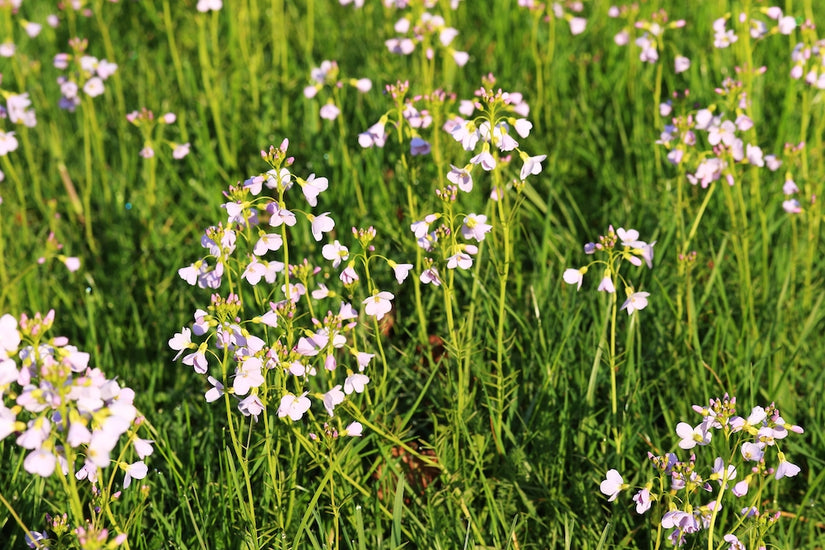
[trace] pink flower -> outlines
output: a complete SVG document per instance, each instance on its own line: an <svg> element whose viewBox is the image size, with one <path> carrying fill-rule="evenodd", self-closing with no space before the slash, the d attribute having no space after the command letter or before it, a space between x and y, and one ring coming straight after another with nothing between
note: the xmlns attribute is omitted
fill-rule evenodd
<svg viewBox="0 0 825 550"><path fill-rule="evenodd" d="M372 297L370 297L364 300L366 314L372 316L376 317L376 321L382 319L384 315L390 311L392 307L391 300L395 297L392 293L384 291L375 293Z"/></svg>
<svg viewBox="0 0 825 550"><path fill-rule="evenodd" d="M537 175L542 171L542 167L540 163L546 159L546 155L530 156L525 155L522 157L524 164L520 172L520 177L522 180L526 178L530 175Z"/></svg>
<svg viewBox="0 0 825 550"><path fill-rule="evenodd" d="M294 394L288 393L281 399L277 414L281 419L287 416L294 421L299 421L311 406L311 400L306 396L308 392L304 392L301 396L295 396Z"/></svg>
<svg viewBox="0 0 825 550"><path fill-rule="evenodd" d="M340 115L340 110L333 102L326 103L320 110L319 114L322 119L330 120L334 120Z"/></svg>
<svg viewBox="0 0 825 550"><path fill-rule="evenodd" d="M635 311L643 309L648 305L648 300L649 292L635 292L630 294L627 299L621 307L622 310L626 309L628 314L631 315Z"/></svg>
<svg viewBox="0 0 825 550"><path fill-rule="evenodd" d="M619 492L624 488L624 482L622 477L616 469L609 469L606 474L606 479L601 482L600 487L600 491L605 495L609 496L608 500L609 502L615 500L618 496Z"/></svg>
<svg viewBox="0 0 825 550"><path fill-rule="evenodd" d="M324 177L316 178L314 173L312 173L301 186L302 191L308 203L313 207L317 206L317 196L328 188L328 180Z"/></svg>
<svg viewBox="0 0 825 550"><path fill-rule="evenodd" d="M690 59L686 57L682 56L677 56L675 59L675 72L678 74L684 72L688 70L690 66Z"/></svg>
<svg viewBox="0 0 825 550"><path fill-rule="evenodd" d="M580 289L583 281L583 274L580 269L574 269L570 268L565 270L563 274L563 279L566 283L571 284L577 285L577 290Z"/></svg>
<svg viewBox="0 0 825 550"><path fill-rule="evenodd" d="M385 121L380 120L372 126L365 132L359 134L358 139L359 143L363 148L367 148L375 146L378 147L383 147L387 136L385 132Z"/></svg>
<svg viewBox="0 0 825 550"><path fill-rule="evenodd" d="M331 232L334 227L334 220L329 217L329 212L325 212L317 216L315 216L308 214L311 224L311 231L316 241L321 241L323 233Z"/></svg>
<svg viewBox="0 0 825 550"><path fill-rule="evenodd" d="M342 434L345 435L355 437L362 437L363 427L359 422L353 422L347 426Z"/></svg>
<svg viewBox="0 0 825 550"><path fill-rule="evenodd" d="M367 375L356 373L348 376L345 381L344 388L344 392L348 395L354 392L359 393L363 392L367 383L369 383L370 379Z"/></svg>
<svg viewBox="0 0 825 550"><path fill-rule="evenodd" d="M204 13L210 11L220 11L222 8L222 0L199 0L196 7L197 11Z"/></svg>

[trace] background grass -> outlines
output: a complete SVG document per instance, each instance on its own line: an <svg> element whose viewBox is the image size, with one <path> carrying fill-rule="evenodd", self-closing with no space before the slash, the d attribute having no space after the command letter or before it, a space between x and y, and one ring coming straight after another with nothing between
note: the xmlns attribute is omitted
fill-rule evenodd
<svg viewBox="0 0 825 550"><path fill-rule="evenodd" d="M496 334L495 273L486 267L478 303L479 331L458 344L472 355L471 412L460 418L452 414L453 347L436 367L417 344L411 287L400 290L387 343L393 369L385 403L376 403L371 419L385 430L352 442L337 457L354 482L336 503L311 501L323 471L287 437L257 456L276 455L283 478L259 487L269 545L276 548L331 547L335 530L346 548L541 548L650 547L655 524L637 516L626 498L611 506L597 490L607 468L638 472L652 444L672 451L676 422L692 421L690 406L729 391L743 407L775 401L787 419L807 429L784 449L803 470L765 502L787 511L773 536L777 548L817 548L823 544L823 346L821 211L817 203L795 218L782 211L784 171L746 173L743 217L733 220L722 188L710 202L690 248L698 253L691 271L679 269L682 235L676 213L691 221L708 190L687 185L681 204L675 193L684 176L668 164L656 142L663 127L655 100L658 65L642 64L635 46L616 47L612 39L623 23L607 16L607 3L586 3L587 31L572 37L564 20L537 21L512 0L466 1L455 12L439 7L472 59L464 69L438 58L433 85L467 99L490 71L503 89L522 92L532 108L529 151L548 157L518 213L506 335ZM29 0L17 15L0 7L0 29L18 45L14 58L0 58L3 91L29 92L39 121L35 128L16 128L21 148L0 160L6 179L0 186L4 312L57 310L57 329L93 356L92 363L137 391L136 403L154 428L157 449L140 518L129 538L133 548L242 548L239 518L225 480L233 478L222 414L204 402L201 382L188 367L173 363L167 341L207 299L179 278L176 271L199 257L202 230L222 218L220 192L228 185L264 170L258 151L289 137L295 173L327 175L331 190L320 198L320 210L333 210L339 228L376 226L382 242L398 260L414 256L404 189L411 184L423 211L436 203L431 191L442 176L429 158L416 158L408 173L400 165L405 146L390 142L383 150L361 150L355 138L392 106L383 85L409 79L413 93L426 93L420 58L389 55L384 44L398 15L375 1L358 10L331 1L229 0L219 14L196 14L194 2L89 2L90 15L63 11L60 25L30 40L16 24L22 18L43 23L52 5ZM752 102L758 143L766 152L781 154L784 143L808 142L804 163L794 168L794 178L806 195L823 196L822 93L788 77L796 34L770 37L753 48L753 63L769 70L754 82ZM609 413L609 373L599 348L606 304L589 275L581 292L561 283L563 269L585 263L582 247L610 225L638 228L644 240L657 241L654 270L633 275L635 283L652 293L649 308L620 322L619 416ZM662 58L661 98L690 89L689 99L675 102L677 111L721 101L713 91L741 60L736 50L712 48L712 20L759 2L650 2L640 4L640 20L662 8L688 26L667 32ZM86 103L73 114L57 109L59 90L51 60L74 35L89 38L88 53L119 64L105 94L94 101L95 131ZM53 483L28 477L21 469L22 457L9 439L0 443L5 495L33 529L55 508ZM343 125L317 118L322 100L303 97L310 70L325 59L337 59L343 76L371 78L375 88L364 96L343 89ZM124 115L141 107L178 114L164 137L192 144L192 154L178 162L158 146L154 186L149 163L138 155L144 140ZM394 437L433 451L442 467L425 489L401 456ZM71 274L57 263L37 264L49 231L84 265ZM447 338L439 295L425 288L429 334ZM4 511L0 513L0 538L10 548L23 547L21 531ZM442 136L442 156L453 164L466 163L465 152ZM782 6L789 14L822 18L807 0ZM484 211L487 189L462 199L465 211ZM495 442L489 421L494 408L503 411L503 440ZM689 55L692 69L678 76L671 69L675 54ZM493 365L495 339L508 342L507 364ZM507 374L502 402L494 402L497 372ZM142 496L126 491L122 509L138 506ZM354 193L356 180L363 189L366 209L359 210ZM72 200L89 190L89 205ZM310 522L299 525L307 507Z"/></svg>

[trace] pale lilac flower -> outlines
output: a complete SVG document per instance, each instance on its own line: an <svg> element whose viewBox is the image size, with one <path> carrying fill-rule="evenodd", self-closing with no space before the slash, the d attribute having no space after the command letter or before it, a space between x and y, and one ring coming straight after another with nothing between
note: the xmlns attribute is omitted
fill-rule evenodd
<svg viewBox="0 0 825 550"><path fill-rule="evenodd" d="M794 180L790 179L786 179L785 183L783 185L783 192L786 196L790 196L800 191L797 185Z"/></svg>
<svg viewBox="0 0 825 550"><path fill-rule="evenodd" d="M385 129L385 123L382 118L365 132L359 134L358 139L360 145L364 148L368 148L373 146L380 147L384 146L387 136Z"/></svg>
<svg viewBox="0 0 825 550"><path fill-rule="evenodd" d="M614 42L619 46L623 46L629 43L630 39L630 33L626 30L622 30L614 36Z"/></svg>
<svg viewBox="0 0 825 550"><path fill-rule="evenodd" d="M280 419L288 416L293 421L299 421L311 406L311 402L307 395L308 392L304 392L301 396L295 396L294 394L288 393L282 397L277 413Z"/></svg>
<svg viewBox="0 0 825 550"><path fill-rule="evenodd" d="M37 448L30 453L26 457L23 464L24 469L31 474L36 474L42 477L50 477L54 471L57 461L55 455L48 451L41 448Z"/></svg>
<svg viewBox="0 0 825 550"><path fill-rule="evenodd" d="M798 214L802 212L801 203L796 199L790 199L783 202L782 206L784 211L789 214Z"/></svg>
<svg viewBox="0 0 825 550"><path fill-rule="evenodd" d="M311 223L311 231L316 241L320 241L323 237L323 233L331 232L334 227L334 220L329 217L329 212L325 212L317 216L314 216L310 214L307 215Z"/></svg>
<svg viewBox="0 0 825 550"><path fill-rule="evenodd" d="M777 27L780 33L784 35L790 35L792 31L796 28L796 21L794 17L790 16L786 16L781 18L778 22Z"/></svg>
<svg viewBox="0 0 825 550"><path fill-rule="evenodd" d="M747 494L749 487L749 483L747 478L736 483L731 490L734 495L738 497L741 497Z"/></svg>
<svg viewBox="0 0 825 550"><path fill-rule="evenodd" d="M520 177L522 180L526 178L530 175L537 175L542 171L542 167L540 163L546 159L546 155L531 156L523 155L524 164L520 172Z"/></svg>
<svg viewBox="0 0 825 550"><path fill-rule="evenodd" d="M104 80L108 79L111 75L115 73L118 67L118 65L114 63L110 62L105 59L101 59L97 64L95 68L95 72L100 78Z"/></svg>
<svg viewBox="0 0 825 550"><path fill-rule="evenodd" d="M148 468L142 460L127 465L124 467L122 466L125 471L123 486L124 489L129 487L132 479L144 479L148 472Z"/></svg>
<svg viewBox="0 0 825 550"><path fill-rule="evenodd" d="M359 422L353 422L347 426L342 434L345 435L355 437L362 437L363 427Z"/></svg>
<svg viewBox="0 0 825 550"><path fill-rule="evenodd" d="M571 284L577 284L577 290L580 290L583 280L583 275L582 270L578 269L569 268L564 271L563 275L563 279L566 283Z"/></svg>
<svg viewBox="0 0 825 550"><path fill-rule="evenodd" d="M102 79L96 76L89 79L83 86L83 90L88 96L92 97L96 97L102 94L105 90Z"/></svg>
<svg viewBox="0 0 825 550"><path fill-rule="evenodd" d="M320 118L328 120L335 120L340 114L340 110L333 102L329 102L320 108L319 114Z"/></svg>
<svg viewBox="0 0 825 550"><path fill-rule="evenodd" d="M587 22L586 19L579 17L571 17L568 21L570 29L572 35L576 35L581 34L585 30Z"/></svg>
<svg viewBox="0 0 825 550"><path fill-rule="evenodd" d="M239 411L245 416L254 416L257 422L257 418L264 410L264 406L257 394L252 394L239 402L238 407Z"/></svg>
<svg viewBox="0 0 825 550"><path fill-rule="evenodd" d="M364 300L363 303L365 306L365 312L367 315L374 316L378 320L382 319L385 314L389 313L392 308L391 300L395 297L391 292L382 291L376 293L372 296Z"/></svg>
<svg viewBox="0 0 825 550"><path fill-rule="evenodd" d="M606 273L604 277L600 283L597 289L599 291L603 291L609 293L615 293L615 287L613 283L612 279L609 273Z"/></svg>
<svg viewBox="0 0 825 550"><path fill-rule="evenodd" d="M277 251L283 246L283 239L281 235L276 233L266 233L262 231L259 234L259 238L253 248L253 253L257 256L262 256L271 251Z"/></svg>
<svg viewBox="0 0 825 550"><path fill-rule="evenodd" d="M185 158L190 152L190 144L188 141L187 143L181 144L173 143L171 144L173 149L172 155L174 159L179 160Z"/></svg>
<svg viewBox="0 0 825 550"><path fill-rule="evenodd" d="M342 262L348 260L349 256L348 248L341 244L337 239L331 244L327 244L322 247L322 254L325 259L333 262L333 268L337 268Z"/></svg>
<svg viewBox="0 0 825 550"><path fill-rule="evenodd" d="M0 156L4 156L10 152L15 151L18 147L18 142L15 136L15 132L4 132L0 129Z"/></svg>
<svg viewBox="0 0 825 550"><path fill-rule="evenodd" d="M648 300L649 292L633 292L628 297L621 307L622 310L626 309L629 316L635 311L643 309L648 305Z"/></svg>
<svg viewBox="0 0 825 550"><path fill-rule="evenodd" d="M398 264L390 259L388 262L389 266L393 269L398 285L404 282L412 268L414 267L413 264L406 263L402 264Z"/></svg>
<svg viewBox="0 0 825 550"><path fill-rule="evenodd" d="M222 0L198 0L196 8L198 12L204 13L210 11L220 11L223 7Z"/></svg>
<svg viewBox="0 0 825 550"><path fill-rule="evenodd" d="M491 231L492 227L491 225L486 223L487 217L486 215L477 215L472 213L465 216L461 231L463 238L468 239L474 239L478 242L483 241L487 233Z"/></svg>
<svg viewBox="0 0 825 550"><path fill-rule="evenodd" d="M452 269L460 268L466 270L471 268L473 262L472 257L468 254L464 252L459 252L447 258L447 268Z"/></svg>
<svg viewBox="0 0 825 550"><path fill-rule="evenodd" d="M751 442L744 442L740 448L740 451L744 459L747 461L759 462L763 458L764 454L763 448L757 443Z"/></svg>
<svg viewBox="0 0 825 550"><path fill-rule="evenodd" d="M191 341L191 331L188 327L183 327L181 332L175 334L173 338L169 339L168 344L171 349L178 351L178 352L173 359L173 362L178 360L185 350L196 346Z"/></svg>
<svg viewBox="0 0 825 550"><path fill-rule="evenodd" d="M454 60L456 64L460 67L465 66L469 60L469 53L464 51L452 50L451 53Z"/></svg>
<svg viewBox="0 0 825 550"><path fill-rule="evenodd" d="M619 492L625 487L623 478L616 469L609 469L606 474L606 479L601 482L600 487L600 491L608 497L609 495L608 502L615 500L618 496Z"/></svg>
<svg viewBox="0 0 825 550"><path fill-rule="evenodd" d="M317 206L317 196L328 188L328 180L324 177L316 178L314 173L311 173L301 187L302 191L308 203L313 207Z"/></svg>
<svg viewBox="0 0 825 550"><path fill-rule="evenodd" d="M23 22L25 32L30 38L34 38L38 36L42 29L42 25L37 23L31 22L25 21L27 22Z"/></svg>
<svg viewBox="0 0 825 550"><path fill-rule="evenodd" d="M410 145L410 152L411 156L419 156L429 154L431 150L431 147L429 143L421 137L416 136L411 139Z"/></svg>
<svg viewBox="0 0 825 550"><path fill-rule="evenodd" d="M422 272L419 278L423 284L432 284L435 286L441 286L441 281L437 270L435 267L431 267Z"/></svg>
<svg viewBox="0 0 825 550"><path fill-rule="evenodd" d="M776 469L775 474L775 479L778 480L784 477L793 477L797 475L800 471L800 467L785 460L783 454L779 452L780 456L780 460L779 465Z"/></svg>
<svg viewBox="0 0 825 550"><path fill-rule="evenodd" d="M354 284L356 282L360 279L357 273L354 268L354 266L350 264L343 270L339 276L340 280L346 285Z"/></svg>
<svg viewBox="0 0 825 550"><path fill-rule="evenodd" d="M636 502L636 510L638 514L643 514L650 509L652 502L650 496L650 490L647 488L643 488L637 493L633 497L633 501Z"/></svg>
<svg viewBox="0 0 825 550"><path fill-rule="evenodd" d="M479 165L486 171L490 171L496 168L496 160L485 146L484 150L480 153L470 159L470 162L474 164Z"/></svg>
<svg viewBox="0 0 825 550"><path fill-rule="evenodd" d="M709 444L712 438L712 432L708 430L708 426L703 422L694 428L691 425L684 422L679 422L676 427L676 433L682 439L679 443L680 448L685 449L690 449L698 445L705 445Z"/></svg>
<svg viewBox="0 0 825 550"><path fill-rule="evenodd" d="M338 384L323 395L323 404L330 417L334 417L334 410L335 406L343 402L345 398L345 394L341 389L342 385Z"/></svg>
<svg viewBox="0 0 825 550"><path fill-rule="evenodd" d="M14 56L16 48L14 43L10 41L5 41L7 42L0 43L0 57L10 58Z"/></svg>
<svg viewBox="0 0 825 550"><path fill-rule="evenodd" d="M682 56L677 56L675 59L675 73L679 74L686 71L690 68L690 59L686 57Z"/></svg>
<svg viewBox="0 0 825 550"><path fill-rule="evenodd" d="M278 227L283 224L291 227L297 223L296 217L293 212L283 208L278 208L271 212L270 225L273 227Z"/></svg>
<svg viewBox="0 0 825 550"><path fill-rule="evenodd" d="M372 81L367 78L363 78L356 80L353 84L359 92L364 93L369 92L372 88Z"/></svg>
<svg viewBox="0 0 825 550"><path fill-rule="evenodd" d="M348 395L354 392L357 393L362 393L365 389L366 384L370 381L369 377L363 374L356 373L348 376L345 381L344 386L344 392Z"/></svg>
<svg viewBox="0 0 825 550"><path fill-rule="evenodd" d="M746 550L745 545L740 541L736 535L732 534L726 534L723 538L724 541L730 544L727 550Z"/></svg>

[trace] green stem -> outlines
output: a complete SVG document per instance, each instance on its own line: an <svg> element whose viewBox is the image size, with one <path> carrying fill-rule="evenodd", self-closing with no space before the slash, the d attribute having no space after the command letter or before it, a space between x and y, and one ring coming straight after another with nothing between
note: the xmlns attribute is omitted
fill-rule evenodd
<svg viewBox="0 0 825 550"><path fill-rule="evenodd" d="M23 530L26 535L32 542L38 550L41 549L45 549L46 547L38 541L34 540L34 536L8 501L0 492L0 502L4 505L16 522Z"/></svg>
<svg viewBox="0 0 825 550"><path fill-rule="evenodd" d="M230 169L236 166L235 158L228 146L223 126L223 120L221 110L221 96L214 90L214 73L207 44L206 22L204 17L198 17L198 55L202 70L202 78L205 92L212 116L219 150L223 161ZM211 40L214 45L219 44L217 35L218 25L218 12L211 12Z"/></svg>

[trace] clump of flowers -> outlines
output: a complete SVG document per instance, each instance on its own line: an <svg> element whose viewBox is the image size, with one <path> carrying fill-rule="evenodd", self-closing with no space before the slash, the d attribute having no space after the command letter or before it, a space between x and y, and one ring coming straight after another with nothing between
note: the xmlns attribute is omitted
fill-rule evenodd
<svg viewBox="0 0 825 550"><path fill-rule="evenodd" d="M13 125L23 125L27 127L32 127L36 126L36 116L35 112L31 107L31 102L28 93L16 94L0 88L0 96L5 100L6 106L0 105L0 120L7 120ZM14 131L6 131L0 128L0 156L4 156L11 152L15 151L19 145ZM4 173L0 170L0 182L5 178ZM2 74L0 74L0 83L2 83Z"/></svg>
<svg viewBox="0 0 825 550"><path fill-rule="evenodd" d="M422 49L426 58L431 61L435 56L436 48L446 51L453 59L458 66L463 66L469 61L469 54L464 51L457 50L450 45L459 33L457 29L447 26L443 17L437 14L433 14L426 10L434 7L435 2L419 1L414 0L409 2L389 2L399 9L405 8L412 4L413 12L404 15L395 23L394 28L399 36L386 40L385 45L391 53L403 55L410 55L418 48ZM459 2L453 2L452 9L456 9Z"/></svg>
<svg viewBox="0 0 825 550"><path fill-rule="evenodd" d="M789 75L796 80L803 79L806 84L821 90L825 90L825 39L816 37L814 25L809 21L805 21L801 26L801 33L802 41L796 44L791 54L793 65Z"/></svg>
<svg viewBox="0 0 825 550"><path fill-rule="evenodd" d="M583 10L583 3L579 1L554 2L549 6L545 3L539 0L518 0L518 6L527 9L537 17L544 17L544 21L549 22L554 19L559 20L564 20L568 23L571 34L576 35L580 34L586 30L587 20L579 15Z"/></svg>
<svg viewBox="0 0 825 550"><path fill-rule="evenodd" d="M765 155L757 144L745 142L740 135L754 128L754 121L746 114L749 100L741 82L728 77L716 91L722 100L732 112L729 116L717 112L720 108L715 104L672 117L671 123L666 125L657 142L668 149L667 158L671 164L678 165L686 162L697 165L695 170L685 175L691 184L706 188L713 182L723 178L728 184L733 185L737 179L736 166L741 164L767 168L774 172L782 163L773 155ZM660 105L660 112L664 117L673 114L670 102ZM701 149L704 143L707 150ZM705 135L705 139L698 138Z"/></svg>
<svg viewBox="0 0 825 550"><path fill-rule="evenodd" d="M153 452L152 441L138 437L138 431L143 420L134 405L134 391L105 376L101 369L89 367L90 355L69 344L68 339L62 336L48 337L56 316L52 310L44 316L36 314L32 319L23 313L19 320L7 313L0 318L0 440L15 435L15 443L27 453L22 465L26 472L43 477L56 477L64 488L72 514L72 521L79 527L72 532L80 540L83 529L101 532L100 516L95 514L95 523L86 523L77 482L84 479L92 484L92 492L99 497L98 504L106 507L117 495L108 495L98 484L105 469L113 463L123 475L122 488L129 487L133 479L143 479L149 471L143 460ZM47 537L44 533L38 533L40 541ZM120 535L117 540L125 541L125 535ZM111 480L105 486L113 486Z"/></svg>
<svg viewBox="0 0 825 550"><path fill-rule="evenodd" d="M333 94L321 108L319 114L322 119L335 120L341 113L339 91L347 84L355 88L361 93L366 93L372 89L372 81L366 78L357 79L353 78L347 79L339 79L339 68L336 61L324 60L319 67L312 69L310 77L313 83L304 88L304 97L313 98L325 87L331 87Z"/></svg>
<svg viewBox="0 0 825 550"><path fill-rule="evenodd" d="M611 294L615 292L617 282L623 284L627 297L620 309L627 311L628 315L645 308L648 304L649 293L638 291L625 279L620 270L625 261L639 268L643 262L652 269L654 242L649 244L644 241L639 240L639 232L634 229L614 228L610 226L606 235L600 236L598 242L587 243L584 247L585 254L591 255L600 254L603 259L597 259L577 269L571 268L565 270L562 277L566 283L577 286L577 290L581 288L585 274L596 265L605 267L597 290Z"/></svg>
<svg viewBox="0 0 825 550"><path fill-rule="evenodd" d="M803 429L786 421L774 404L753 407L747 417L738 416L736 409L736 399L725 394L721 399L711 399L707 407L693 405L693 410L703 417L697 426L680 421L676 428L680 449L692 451L689 457L683 461L674 452L659 456L647 453L655 473L633 496L637 513L644 514L656 503L664 510L660 522L661 528L669 530L667 537L672 546L682 547L690 536L704 536L708 538L708 548L713 547L719 533L731 549L764 548L766 533L780 518L779 510L767 509L771 501L764 498L771 484L784 478L797 476L801 468L788 460L781 448L786 437L792 433L803 434ZM611 468L600 485L600 491L614 501L621 492L630 488L618 471ZM729 506L733 511L719 513Z"/></svg>
<svg viewBox="0 0 825 550"><path fill-rule="evenodd" d="M57 80L61 90L62 96L59 102L60 107L73 112L81 102L80 91L93 98L102 95L105 90L105 82L118 68L117 64L85 54L88 44L88 39L73 38L68 41L73 53L60 53L55 56L53 64L57 69L67 71L67 74L61 75Z"/></svg>
<svg viewBox="0 0 825 550"><path fill-rule="evenodd" d="M171 149L173 158L177 160L185 158L190 152L190 143L179 144L162 138L162 127L174 124L177 119L176 115L172 112L168 112L156 119L153 112L144 107L139 111L134 111L126 115L127 120L132 124L140 129L144 139L144 145L140 152L140 156L147 159L154 157L156 146L158 143L167 145Z"/></svg>
<svg viewBox="0 0 825 550"><path fill-rule="evenodd" d="M287 140L261 155L272 169L231 187L225 192L227 220L207 229L200 242L208 253L201 259L178 272L187 283L217 291L206 308L196 310L192 327L185 327L168 342L178 358L208 381L207 401L231 400L242 414L256 419L270 408L289 423L313 418L325 434L359 436L363 427L357 422L341 424L345 400L363 392L371 380L368 368L375 354L363 349L367 343L359 336L361 323L377 322L391 311L394 294L377 286L371 276L375 261L382 261L392 268L399 283L405 279L412 265L398 264L374 253L375 229L353 229L352 234L361 252L355 252L337 239L323 246L320 254L331 263L332 270L315 265L310 254L295 262L289 236L303 228L318 243L336 227L330 212L314 214L294 202L294 191L299 189L309 207L317 207L319 195L329 187L328 179L312 174L304 179L289 171L294 159L287 156ZM362 299L355 298L362 281L367 288ZM283 261L271 257L276 251Z"/></svg>
<svg viewBox="0 0 825 550"><path fill-rule="evenodd" d="M394 102L394 107L380 117L378 121L358 136L359 145L364 148L383 147L388 139L390 131L396 131L400 142L409 142L411 156L417 156L428 155L431 151L430 141L422 136L422 130L426 130L433 126L434 118L440 116L445 105L454 101L455 96L438 89L428 94L408 96L409 81L399 81L394 84L387 85L385 89Z"/></svg>
<svg viewBox="0 0 825 550"><path fill-rule="evenodd" d="M639 6L634 4L629 6L611 6L608 12L608 17L624 19L627 23L614 37L614 41L618 46L623 46L629 43L632 37L631 31L635 28L643 33L636 37L634 42L640 49L639 59L643 62L654 64L659 60L659 53L663 48L665 31L684 27L686 23L683 19L669 22L669 17L666 11L661 9L653 13L650 21L638 19ZM688 58L681 56L677 56L678 61L676 65L677 72L685 70L689 64Z"/></svg>
<svg viewBox="0 0 825 550"><path fill-rule="evenodd" d="M465 151L477 153L463 166L452 166L446 178L467 193L473 189L472 171L478 166L485 172L495 171L498 165L509 166L513 158L516 153L523 163L517 177L505 185L513 184L520 188L525 179L542 171L541 163L546 159L546 155L532 156L520 148L516 136L523 139L528 137L533 125L527 118L530 110L521 93L504 91L500 88L492 90L496 78L489 74L484 81L484 85L475 92L475 99L460 101L459 116L454 115L445 123L444 128L462 147ZM495 185L491 197L497 200L505 190Z"/></svg>

